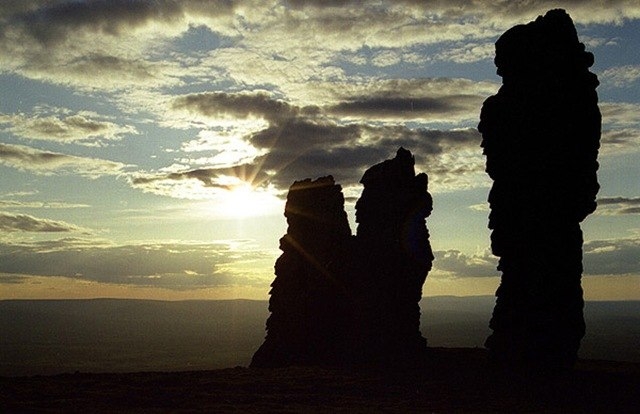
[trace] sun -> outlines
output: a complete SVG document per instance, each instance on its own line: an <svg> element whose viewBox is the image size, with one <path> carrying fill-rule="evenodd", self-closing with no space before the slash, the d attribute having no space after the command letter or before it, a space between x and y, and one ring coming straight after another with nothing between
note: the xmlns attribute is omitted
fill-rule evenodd
<svg viewBox="0 0 640 414"><path fill-rule="evenodd" d="M274 193L268 189L256 188L248 183L244 182L233 186L226 190L224 194L221 194L220 213L226 217L236 218L240 219L271 214L282 207L282 201L278 199Z"/></svg>
<svg viewBox="0 0 640 414"><path fill-rule="evenodd" d="M250 217L259 214L259 206L256 199L258 198L250 184L243 184L230 189L224 196L223 205L223 209L226 214L230 216L242 218Z"/></svg>

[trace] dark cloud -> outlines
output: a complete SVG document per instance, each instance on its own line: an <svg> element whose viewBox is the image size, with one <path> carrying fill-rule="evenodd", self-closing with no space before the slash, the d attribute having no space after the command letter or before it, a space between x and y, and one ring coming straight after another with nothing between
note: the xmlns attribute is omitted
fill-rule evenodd
<svg viewBox="0 0 640 414"><path fill-rule="evenodd" d="M445 131L435 130L415 130L400 126L387 126L375 127L357 124L341 125L325 122L319 123L293 120L281 126L271 126L246 138L254 145L269 150L249 163L233 167L215 168L201 168L170 173L150 174L139 174L131 178L132 185L152 192L167 194L160 186L189 179L198 180L204 187L230 189L223 177L237 177L256 186L272 185L284 196L290 185L296 180L331 175L343 186L352 186L357 184L366 169L382 160L392 157L400 146L407 148L416 154L417 167L428 173L431 181L452 182L456 176L482 171L482 165L475 165L466 161L460 164L438 160L441 154L457 148L479 147L479 135L475 129Z"/></svg>
<svg viewBox="0 0 640 414"><path fill-rule="evenodd" d="M78 157L70 155L40 150L22 145L0 144L0 164L4 164L19 169L41 174L48 174L61 171L74 173L91 178L96 178L105 175L118 175L123 173L125 165L117 162L93 158Z"/></svg>
<svg viewBox="0 0 640 414"><path fill-rule="evenodd" d="M598 209L598 213L608 215L617 215L640 214L640 197L602 197L597 200Z"/></svg>
<svg viewBox="0 0 640 414"><path fill-rule="evenodd" d="M441 97L420 97L416 98L393 96L380 96L356 97L327 108L328 112L337 116L358 117L369 119L385 118L400 119L420 119L424 121L439 120L444 114L448 118L469 115L471 107L476 107L482 103L483 97L475 95L450 95Z"/></svg>
<svg viewBox="0 0 640 414"><path fill-rule="evenodd" d="M356 185L366 169L382 160L392 157L400 146L410 149L416 156L416 161L433 180L438 173L443 177L453 172L467 172L466 166L436 162L436 158L447 150L479 145L480 139L476 129L455 130L449 131L412 129L402 126L382 126L378 127L355 124L344 126L335 125L325 139L313 139L314 135L296 134L293 129L287 130L274 142L268 154L258 160L262 168L276 172L270 178L271 182L284 191L295 180L332 174L336 180L344 186Z"/></svg>
<svg viewBox="0 0 640 414"><path fill-rule="evenodd" d="M263 118L271 122L276 122L283 119L287 119L295 116L302 112L299 108L294 107L283 101L274 99L266 93L238 93L211 92L205 93L187 95L176 98L173 103L173 109L185 109L209 117L215 118L227 116L231 116L239 118L246 118L250 117Z"/></svg>
<svg viewBox="0 0 640 414"><path fill-rule="evenodd" d="M28 147L8 144L0 144L0 159L9 162L15 162L21 165L27 164L36 165L56 164L68 159L69 156L62 154L36 150Z"/></svg>
<svg viewBox="0 0 640 414"><path fill-rule="evenodd" d="M602 197L597 199L597 204L600 205L640 205L640 197Z"/></svg>
<svg viewBox="0 0 640 414"><path fill-rule="evenodd" d="M173 102L174 108L187 109L207 117L233 116L244 118L251 116L263 118L269 122L267 127L244 138L253 146L266 152L249 164L240 166L259 183L272 184L282 191L286 190L294 180L331 175L344 185L355 185L366 168L393 155L401 145L418 155L417 162L427 163L446 151L456 148L474 148L479 152L480 137L476 129L438 130L412 129L402 125L371 125L364 123L342 123L330 117L324 112L327 108L309 107L300 107L272 98L265 93L245 94L217 93L205 93L180 97ZM143 185L155 181L197 179L208 187L214 187L217 177L224 175L239 176L228 169L208 168L151 176L146 175L133 179L133 185ZM433 161L439 174L470 172L469 166ZM398 104L408 105L408 101L388 99L378 101L382 111L402 111ZM437 100L422 99L418 110L423 110ZM376 111L369 105L362 105L359 110ZM409 83L403 82L402 87L408 87ZM479 169L474 165L472 171Z"/></svg>
<svg viewBox="0 0 640 414"><path fill-rule="evenodd" d="M204 188L231 190L234 188L234 183L229 183L228 177L233 177L257 187L268 181L269 177L258 162L250 164L244 164L231 167L215 168L203 168L163 174L139 174L129 177L130 183L134 186L151 192L164 193L163 191L158 191L158 187L166 183L189 180L197 180Z"/></svg>
<svg viewBox="0 0 640 414"><path fill-rule="evenodd" d="M249 139L250 143L259 148L282 153L289 153L298 154L320 145L326 147L352 142L359 138L360 134L360 130L359 126L353 124L345 125L340 125L331 121L300 119L293 118L280 122L274 124L263 130L253 134Z"/></svg>
<svg viewBox="0 0 640 414"><path fill-rule="evenodd" d="M456 149L475 148L479 142L479 135L475 129L443 131L438 130L413 129L402 126L375 126L358 125L359 134L357 138L350 141L346 141L329 149L319 146L301 155L286 166L273 180L280 180L280 186L294 179L331 174L345 186L356 185L366 169L382 160L392 157L400 146L410 150L416 155L416 168L428 174L431 182L450 182L469 172L474 172L483 170L468 160L452 161L440 159L443 155Z"/></svg>
<svg viewBox="0 0 640 414"><path fill-rule="evenodd" d="M139 286L149 286L173 289L191 289L221 286L244 285L267 285L268 281L229 270L232 263L249 262L271 257L266 252L235 249L228 243L194 244L146 244L117 246L100 244L93 245L89 242L76 239L60 239L62 240L19 245L7 244L0 244L0 273L12 275L57 276L70 277L99 282Z"/></svg>
<svg viewBox="0 0 640 414"><path fill-rule="evenodd" d="M583 248L584 254L584 272L588 275L605 275L640 274L640 239L634 238L628 239L599 240L585 243Z"/></svg>
<svg viewBox="0 0 640 414"><path fill-rule="evenodd" d="M23 24L23 28L33 37L43 44L49 46L65 39L71 35L74 31L83 30L110 35L118 35L124 30L138 27L150 21L168 22L181 17L183 12L179 2L167 0L95 0L91 1L71 1L43 4L37 9L31 10L13 17Z"/></svg>
<svg viewBox="0 0 640 414"><path fill-rule="evenodd" d="M22 214L15 214L4 212L0 212L0 230L8 232L73 232L80 231L85 232L87 231L71 224L61 221L57 221L35 217L30 215Z"/></svg>
<svg viewBox="0 0 640 414"><path fill-rule="evenodd" d="M496 92L497 85L489 82L474 82L467 79L453 78L412 78L408 79L381 79L356 87L346 87L342 90L338 89L334 91L337 103L324 107L326 112L339 117L358 118L369 120L415 120L421 122L456 122L472 120L476 121L478 109L486 97Z"/></svg>

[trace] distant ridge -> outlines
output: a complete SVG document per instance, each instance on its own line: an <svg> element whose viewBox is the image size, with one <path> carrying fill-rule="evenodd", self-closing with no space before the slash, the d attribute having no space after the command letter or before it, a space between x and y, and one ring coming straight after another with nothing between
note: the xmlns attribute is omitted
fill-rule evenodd
<svg viewBox="0 0 640 414"><path fill-rule="evenodd" d="M251 300L202 300L168 301L124 299L78 299L74 300L0 300L0 371L0 375L23 375L93 372L168 371L213 369L248 365L251 355L264 339L264 322L268 314L267 301ZM440 296L423 298L420 303L422 314L421 329L431 347L482 347L494 301L492 296L461 297ZM602 360L626 360L640 362L640 301L586 302L587 334L583 342L581 357Z"/></svg>

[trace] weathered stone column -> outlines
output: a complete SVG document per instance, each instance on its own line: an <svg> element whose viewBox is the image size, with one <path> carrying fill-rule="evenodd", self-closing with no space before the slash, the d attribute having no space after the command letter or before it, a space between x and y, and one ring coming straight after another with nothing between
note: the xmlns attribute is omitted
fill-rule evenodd
<svg viewBox="0 0 640 414"><path fill-rule="evenodd" d="M581 283L583 238L579 223L596 208L595 198L599 188L596 174L601 125L601 117L597 104L597 77L587 69L593 64L593 57L579 41L572 20L564 10L552 10L532 22L509 29L497 40L495 63L504 82L498 93L484 101L478 128L482 134L487 172L494 182L489 195L492 252L500 258L498 269L502 271L502 278L490 327L494 332L486 341L492 360L502 364L556 369L570 367L575 361L585 329Z"/></svg>
<svg viewBox="0 0 640 414"><path fill-rule="evenodd" d="M432 199L427 190L428 179L425 173L415 175L413 155L401 147L394 158L368 168L361 181L365 188L356 205L357 236L352 236L345 211L341 187L330 177L295 182L290 188L285 209L288 225L287 234L280 240L282 253L275 265L276 278L272 284L266 340L254 355L251 364L254 368L294 365L382 365L393 367L420 364L425 356L426 342L420 332L420 303L422 288L433 261L425 219L432 211Z"/></svg>
<svg viewBox="0 0 640 414"><path fill-rule="evenodd" d="M432 265L433 257L425 219L432 211L432 199L427 190L428 180L426 173L415 175L413 155L407 150L400 148L395 158L387 160L368 169L360 180L364 187L361 197L356 204L357 236L357 270L354 275L355 313L355 324L358 328L355 348L358 356L366 360L392 364L401 363L417 363L426 351L426 341L420 333L420 314L419 301L422 296L422 287Z"/></svg>
<svg viewBox="0 0 640 414"><path fill-rule="evenodd" d="M338 363L343 357L346 325L350 319L346 298L346 288L344 278L344 264L348 260L351 233L344 207L344 199L340 185L335 184L333 177L329 176L313 181L309 179L295 182L289 189L285 210L288 226L287 234L280 239L280 248L283 252L275 264L275 279L272 285L269 307L271 314L267 321L267 337L252 359L251 366L259 367Z"/></svg>

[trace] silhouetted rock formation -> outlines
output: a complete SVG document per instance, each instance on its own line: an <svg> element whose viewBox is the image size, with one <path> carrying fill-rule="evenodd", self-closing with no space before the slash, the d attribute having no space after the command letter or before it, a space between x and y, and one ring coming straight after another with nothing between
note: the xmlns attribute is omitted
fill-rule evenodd
<svg viewBox="0 0 640 414"><path fill-rule="evenodd" d="M275 263L276 277L272 285L269 307L271 314L267 321L267 336L263 344L254 355L251 365L258 367L332 363L343 354L346 324L349 319L343 270L341 266L346 259L351 233L344 207L344 198L340 186L335 184L332 176L312 180L296 181L289 189L285 210L288 226L287 234L280 239L280 249L284 252Z"/></svg>
<svg viewBox="0 0 640 414"><path fill-rule="evenodd" d="M414 159L409 151L400 147L395 158L376 165L367 170L360 181L365 186L361 197L356 204L358 270L354 275L354 290L356 294L355 323L358 328L355 348L362 359L393 363L413 362L423 354L427 344L420 332L420 309L418 303L422 295L422 288L433 261L425 219L432 211L432 198L427 191L428 179L426 174L422 173L416 176L414 169Z"/></svg>
<svg viewBox="0 0 640 414"><path fill-rule="evenodd" d="M427 189L427 175L415 175L413 155L401 147L396 157L370 168L363 176L364 191L357 205L358 234L353 238L348 225L341 188L331 177L296 182L290 187L285 210L289 230L281 240L282 254L275 264L276 277L272 285L270 304L271 315L267 321L267 337L252 359L251 367L266 367L296 365L334 365L415 363L425 355L426 341L419 332L420 312L418 303L422 295L422 287L433 260L425 220L432 210L432 201Z"/></svg>
<svg viewBox="0 0 640 414"><path fill-rule="evenodd" d="M494 362L524 366L540 366L550 369L569 367L574 363L585 330L581 284L583 239L579 223L596 208L595 197L599 187L596 174L601 122L595 89L599 84L596 76L587 69L593 64L593 57L579 41L572 20L564 10L552 10L530 23L513 27L497 40L495 63L504 82L497 95L488 98L483 105L479 127L486 160L486 171L494 181L489 197L490 208L489 223L493 253L500 257L498 269L502 271L502 282L496 293L497 300L490 326L494 332L485 342Z"/></svg>

